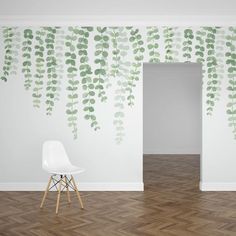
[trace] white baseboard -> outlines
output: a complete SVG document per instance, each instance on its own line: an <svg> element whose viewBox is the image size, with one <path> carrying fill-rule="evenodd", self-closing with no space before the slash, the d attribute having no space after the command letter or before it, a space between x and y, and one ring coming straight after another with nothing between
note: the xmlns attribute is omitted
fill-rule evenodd
<svg viewBox="0 0 236 236"><path fill-rule="evenodd" d="M200 190L203 191L236 191L236 182L200 182Z"/></svg>
<svg viewBox="0 0 236 236"><path fill-rule="evenodd" d="M122 183L99 183L96 182L92 183L81 183L78 185L79 191L144 191L144 185L145 184L136 182ZM44 191L47 185L47 183L38 183L40 182L34 183L24 183L20 182L22 183L0 183L0 191Z"/></svg>
<svg viewBox="0 0 236 236"><path fill-rule="evenodd" d="M143 151L144 155L199 155L200 153L201 152L197 149L193 149L189 150L185 149L179 149L165 150L151 149L147 149Z"/></svg>

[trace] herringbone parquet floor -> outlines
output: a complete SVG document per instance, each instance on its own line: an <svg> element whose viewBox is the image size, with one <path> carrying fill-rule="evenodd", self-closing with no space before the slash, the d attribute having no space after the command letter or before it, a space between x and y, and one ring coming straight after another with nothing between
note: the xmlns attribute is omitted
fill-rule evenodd
<svg viewBox="0 0 236 236"><path fill-rule="evenodd" d="M160 236L165 235L190 236L200 235L213 236L236 235L236 192L201 192L198 190L199 176L199 157L191 155L185 156L167 156L160 155L156 156L144 156L144 172L145 192L81 192L84 201L85 209L81 210L77 201L75 193L73 194L71 207L67 205L66 194L62 195L61 207L58 216L55 215L56 192L50 193L43 210L39 209L42 192L0 192L0 236L7 236L123 236L133 236L137 235L146 236Z"/></svg>

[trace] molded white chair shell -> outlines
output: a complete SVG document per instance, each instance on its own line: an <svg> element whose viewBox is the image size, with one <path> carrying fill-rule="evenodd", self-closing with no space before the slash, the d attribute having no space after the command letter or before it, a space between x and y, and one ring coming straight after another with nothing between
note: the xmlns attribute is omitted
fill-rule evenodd
<svg viewBox="0 0 236 236"><path fill-rule="evenodd" d="M71 203L70 194L70 189L74 190L76 193L82 209L83 209L83 203L78 190L77 185L73 177L73 174L77 174L82 172L85 170L76 166L72 165L64 148L63 144L59 141L54 140L50 140L43 143L42 164L42 168L51 174L47 187L44 193L40 208L44 208L43 207L47 194L51 188L56 187L58 192L56 208L56 214L58 214L59 205L61 192L66 188L67 194L68 202ZM50 185L53 181L53 186ZM57 178L59 174L59 181Z"/></svg>
<svg viewBox="0 0 236 236"><path fill-rule="evenodd" d="M71 175L80 173L84 171L85 170L76 166L72 165L64 148L63 144L59 141L51 140L52 141L48 141L44 142L43 146L43 150L42 167L43 169L52 174L65 175Z"/></svg>

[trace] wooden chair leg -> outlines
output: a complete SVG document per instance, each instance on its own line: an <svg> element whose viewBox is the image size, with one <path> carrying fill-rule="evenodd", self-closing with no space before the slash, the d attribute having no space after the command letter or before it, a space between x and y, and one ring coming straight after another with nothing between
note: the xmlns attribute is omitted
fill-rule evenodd
<svg viewBox="0 0 236 236"><path fill-rule="evenodd" d="M80 203L82 210L84 207L83 206L82 199L81 198L78 190L76 184L72 175L71 176L72 182L74 186L78 199Z"/></svg>
<svg viewBox="0 0 236 236"><path fill-rule="evenodd" d="M71 203L70 193L69 189L69 185L66 174L64 177L64 178L66 186L67 194L67 198L69 203Z"/></svg>
<svg viewBox="0 0 236 236"><path fill-rule="evenodd" d="M41 209L43 207L47 194L49 190L52 179L52 176L51 176L48 182L47 188L46 189L44 193L44 194L40 207Z"/></svg>
<svg viewBox="0 0 236 236"><path fill-rule="evenodd" d="M63 178L62 174L60 177L58 192L57 200L56 209L56 214L58 214L59 205L60 199L61 190L61 186Z"/></svg>

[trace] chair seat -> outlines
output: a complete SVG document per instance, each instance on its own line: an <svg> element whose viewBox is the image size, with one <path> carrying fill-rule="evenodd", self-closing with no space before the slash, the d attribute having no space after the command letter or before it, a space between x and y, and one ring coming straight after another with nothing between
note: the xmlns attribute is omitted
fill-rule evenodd
<svg viewBox="0 0 236 236"><path fill-rule="evenodd" d="M80 173L85 171L85 170L76 166L72 165L66 165L68 166L63 166L55 168L49 169L47 169L45 170L52 174L65 175L71 175Z"/></svg>

